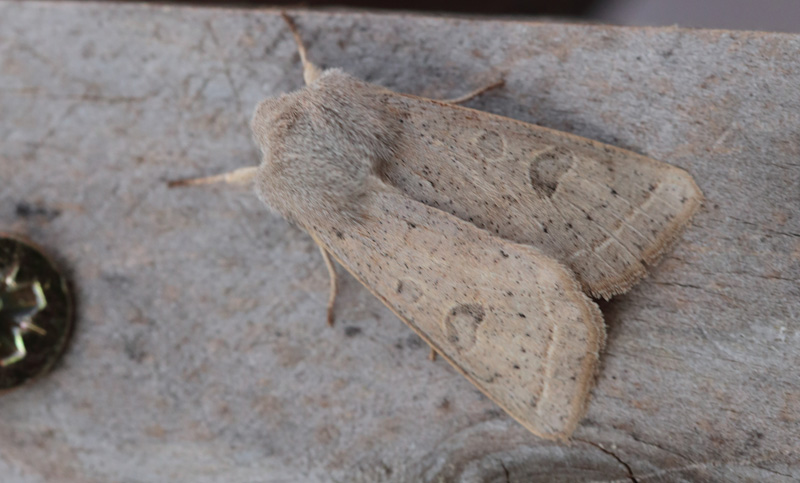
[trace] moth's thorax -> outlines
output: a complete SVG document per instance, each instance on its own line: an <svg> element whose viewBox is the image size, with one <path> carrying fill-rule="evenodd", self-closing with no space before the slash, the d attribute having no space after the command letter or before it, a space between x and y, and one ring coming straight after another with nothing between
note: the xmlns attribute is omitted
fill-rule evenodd
<svg viewBox="0 0 800 483"><path fill-rule="evenodd" d="M370 176L375 173L380 163L391 156L398 133L389 116L385 115L384 102L388 91L357 80L337 70L328 70L313 84L292 93L264 100L258 105L251 124L255 139L262 151L263 158L258 174L256 187L259 197L270 206L285 216L302 224L307 220L319 216L329 217L358 211L358 204L366 193L365 187Z"/></svg>

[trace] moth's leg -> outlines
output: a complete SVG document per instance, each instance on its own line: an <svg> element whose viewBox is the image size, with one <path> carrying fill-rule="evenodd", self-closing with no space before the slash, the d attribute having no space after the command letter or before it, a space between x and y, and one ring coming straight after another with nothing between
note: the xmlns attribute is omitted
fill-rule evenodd
<svg viewBox="0 0 800 483"><path fill-rule="evenodd" d="M437 357L437 352L432 348L434 347L430 347L429 360L433 362L436 361Z"/></svg>
<svg viewBox="0 0 800 483"><path fill-rule="evenodd" d="M303 74L306 85L309 85L319 78L322 72L322 71L307 59L307 53L297 28L293 21L285 12L281 12L281 16L287 24L295 39L303 66Z"/></svg>
<svg viewBox="0 0 800 483"><path fill-rule="evenodd" d="M319 248L324 260L330 276L330 289L327 310L327 324L332 327L334 324L334 307L337 294L337 276L335 267L327 250L320 244L318 244Z"/></svg>
<svg viewBox="0 0 800 483"><path fill-rule="evenodd" d="M503 86L505 82L502 78L491 83L466 94L457 98L444 100L442 102L454 104L460 104L470 100L490 90Z"/></svg>
<svg viewBox="0 0 800 483"><path fill-rule="evenodd" d="M168 182L168 188L218 183L220 182L228 184L239 185L251 184L257 172L258 167L245 167L230 172L212 176L199 178L192 178L172 181Z"/></svg>
<svg viewBox="0 0 800 483"><path fill-rule="evenodd" d="M334 305L338 290L338 286L337 281L338 279L335 267L329 253L317 237L313 233L309 233L319 248L329 273L330 281L331 282L327 310L327 324L332 327L334 323Z"/></svg>

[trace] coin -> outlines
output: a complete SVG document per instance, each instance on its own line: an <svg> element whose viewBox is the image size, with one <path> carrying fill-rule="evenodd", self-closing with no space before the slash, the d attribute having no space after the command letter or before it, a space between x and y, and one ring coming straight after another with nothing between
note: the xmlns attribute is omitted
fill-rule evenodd
<svg viewBox="0 0 800 483"><path fill-rule="evenodd" d="M0 234L0 392L17 387L45 373L52 368L64 350L71 334L74 318L74 306L68 282L51 261L32 243L20 237L7 234Z"/></svg>

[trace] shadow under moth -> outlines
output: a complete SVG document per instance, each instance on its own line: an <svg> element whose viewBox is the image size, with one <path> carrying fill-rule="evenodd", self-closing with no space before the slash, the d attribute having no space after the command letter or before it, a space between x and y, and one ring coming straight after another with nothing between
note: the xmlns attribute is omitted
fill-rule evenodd
<svg viewBox="0 0 800 483"><path fill-rule="evenodd" d="M627 291L677 238L703 200L693 178L681 169L607 144L457 105L457 101L439 101L394 92L359 80L337 69L320 70L309 61L294 22L284 14L298 45L307 87L259 103L251 127L264 156L260 165L221 175L172 183L182 185L219 181L254 184L260 200L307 231L319 246L332 277L329 323L336 291L333 257L464 376L530 431L544 438L567 440L584 414L606 335L602 315L590 296L607 298Z"/></svg>

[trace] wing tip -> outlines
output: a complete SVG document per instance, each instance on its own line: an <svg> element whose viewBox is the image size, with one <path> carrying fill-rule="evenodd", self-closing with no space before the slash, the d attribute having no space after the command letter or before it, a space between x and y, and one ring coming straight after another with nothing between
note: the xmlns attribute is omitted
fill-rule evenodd
<svg viewBox="0 0 800 483"><path fill-rule="evenodd" d="M642 252L640 261L630 267L630 269L620 273L617 277L602 279L592 283L582 281L584 291L593 297L608 300L614 296L626 293L647 275L648 267L652 267L659 263L664 254L674 246L689 226L691 221L705 201L705 197L694 179L686 170L668 164L671 177L671 183L681 186L686 195L680 200L683 207L663 230L659 232L657 240L649 247Z"/></svg>
<svg viewBox="0 0 800 483"><path fill-rule="evenodd" d="M558 416L556 423L544 425L551 427L552 431L542 431L542 427L536 427L521 418L515 417L522 425L535 434L543 438L567 443L588 410L592 390L595 386L596 380L600 370L600 355L605 347L606 339L606 332L602 314L597 304L584 293L581 286L568 269L555 260L550 259L560 267L563 272L562 280L570 289L568 293L573 304L581 310L581 319L586 329L586 342L582 347L584 356L577 371L570 394L568 406L569 411Z"/></svg>

